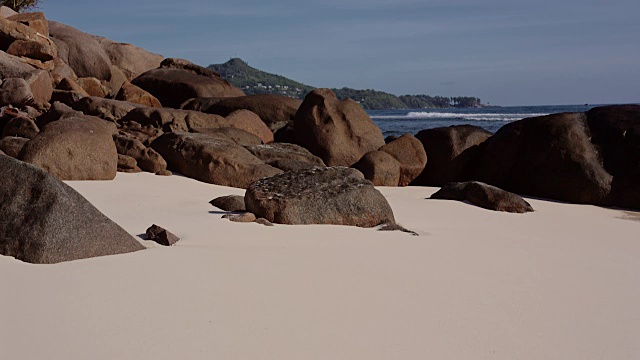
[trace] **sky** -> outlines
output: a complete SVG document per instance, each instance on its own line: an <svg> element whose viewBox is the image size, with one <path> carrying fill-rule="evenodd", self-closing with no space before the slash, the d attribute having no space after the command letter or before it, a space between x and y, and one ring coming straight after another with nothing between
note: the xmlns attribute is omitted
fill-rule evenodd
<svg viewBox="0 0 640 360"><path fill-rule="evenodd" d="M640 102L640 0L557 0L553 1L489 0L480 1L462 0L330 0L314 1L288 0L182 1L114 0L109 1L83 0L42 0L40 8L50 20L66 23L83 31L136 45L165 56L183 58L204 66L225 62L236 55L258 69L285 76L315 87L346 87L386 91L397 95L418 94L449 96L478 96L486 103L501 105L603 104Z"/></svg>

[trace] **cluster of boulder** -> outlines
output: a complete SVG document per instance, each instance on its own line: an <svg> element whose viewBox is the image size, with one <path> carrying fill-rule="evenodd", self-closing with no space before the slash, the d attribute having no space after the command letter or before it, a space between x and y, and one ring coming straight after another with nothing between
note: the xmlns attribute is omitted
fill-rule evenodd
<svg viewBox="0 0 640 360"><path fill-rule="evenodd" d="M330 89L316 89L302 101L278 95L246 95L214 72L185 60L166 58L139 48L82 32L69 26L47 20L42 13L13 14L3 9L0 21L0 143L1 165L31 173L63 180L112 180L118 172L148 172L165 176L174 172L208 183L248 189L241 205L263 223L352 225L370 227L386 224L389 230L395 222L390 206L374 186L447 186L435 197L465 200L494 210L528 212L531 206L510 192L570 202L640 208L640 105L599 107L586 113L558 114L510 123L494 134L470 125L425 130L415 135L385 138L360 105L351 99L339 100ZM12 242L15 227L0 225L2 252L28 261L39 258L20 254L38 247ZM5 206L1 218L27 209ZM34 166L15 165L17 160ZM10 202L11 191L2 196ZM57 260L44 256L42 261ZM105 253L96 247L94 253Z"/></svg>

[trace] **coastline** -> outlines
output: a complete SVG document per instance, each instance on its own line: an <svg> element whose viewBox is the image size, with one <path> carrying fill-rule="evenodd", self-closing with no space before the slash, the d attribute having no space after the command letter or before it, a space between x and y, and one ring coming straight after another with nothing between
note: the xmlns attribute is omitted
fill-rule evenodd
<svg viewBox="0 0 640 360"><path fill-rule="evenodd" d="M379 188L389 201L400 224L419 233L420 237L351 227L238 224L221 219L221 213L206 202L220 195L242 194L244 190L211 185L179 176L165 178L146 173L132 174L119 173L114 181L67 182L100 210L135 237L155 222L183 238L176 246L165 248L144 243L151 250L51 265L32 266L9 257L0 257L5 311L2 316L3 354L9 358L132 359L206 358L351 359L448 359L633 358L639 349L634 335L640 332L636 309L640 294L637 284L640 222L620 219L626 212L598 207L528 199L537 212L523 215L493 212L460 202L426 200L437 188Z"/></svg>

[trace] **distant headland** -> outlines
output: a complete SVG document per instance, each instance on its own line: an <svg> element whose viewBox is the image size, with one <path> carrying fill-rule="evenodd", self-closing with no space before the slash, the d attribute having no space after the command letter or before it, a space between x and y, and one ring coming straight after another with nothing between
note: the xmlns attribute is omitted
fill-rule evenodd
<svg viewBox="0 0 640 360"><path fill-rule="evenodd" d="M232 58L224 64L211 64L208 68L218 73L233 85L243 90L247 95L262 94L278 94L300 99L304 99L305 95L316 88L279 75L272 74L252 67L246 62L239 58ZM344 87L340 89L332 89L340 99L350 98L361 104L366 110L418 109L435 108L475 108L486 107L478 97L451 97L420 95L409 95L397 96L392 94L371 89L359 90Z"/></svg>

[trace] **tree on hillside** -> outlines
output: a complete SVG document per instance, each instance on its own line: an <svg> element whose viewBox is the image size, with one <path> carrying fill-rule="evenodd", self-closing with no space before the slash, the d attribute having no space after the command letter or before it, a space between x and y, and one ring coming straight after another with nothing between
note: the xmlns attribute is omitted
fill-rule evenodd
<svg viewBox="0 0 640 360"><path fill-rule="evenodd" d="M10 8L18 12L22 12L24 11L33 9L37 7L40 1L41 0L0 0L0 6L5 6Z"/></svg>

